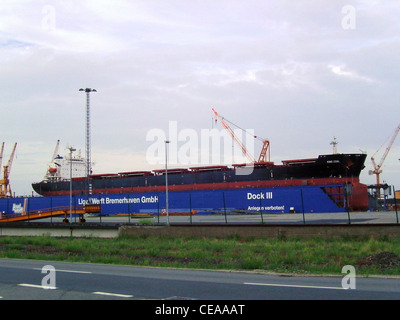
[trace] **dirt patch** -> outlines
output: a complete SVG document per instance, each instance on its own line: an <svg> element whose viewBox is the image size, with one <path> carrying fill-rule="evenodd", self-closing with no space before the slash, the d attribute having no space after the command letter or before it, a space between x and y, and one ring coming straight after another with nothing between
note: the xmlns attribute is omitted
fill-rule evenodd
<svg viewBox="0 0 400 320"><path fill-rule="evenodd" d="M400 266L400 258L395 253L391 252L381 252L379 253L370 255L363 259L357 262L357 265L362 266L375 266L383 270L388 269L394 268L395 267Z"/></svg>

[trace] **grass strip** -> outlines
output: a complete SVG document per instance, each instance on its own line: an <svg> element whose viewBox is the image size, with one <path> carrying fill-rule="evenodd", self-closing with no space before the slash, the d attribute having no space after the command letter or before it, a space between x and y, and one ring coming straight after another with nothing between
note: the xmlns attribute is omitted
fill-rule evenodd
<svg viewBox="0 0 400 320"><path fill-rule="evenodd" d="M335 239L264 239L233 237L218 239L182 237L144 236L126 236L115 239L83 238L56 238L44 236L40 237L0 237L0 258L10 258L95 263L158 267L191 268L229 270L253 270L269 272L304 274L326 274L341 275L342 266L349 265L355 266L358 275L400 275L400 238L390 239L376 239L372 238L360 239L343 238ZM380 261L372 258L375 254L382 256L382 253L386 253Z"/></svg>

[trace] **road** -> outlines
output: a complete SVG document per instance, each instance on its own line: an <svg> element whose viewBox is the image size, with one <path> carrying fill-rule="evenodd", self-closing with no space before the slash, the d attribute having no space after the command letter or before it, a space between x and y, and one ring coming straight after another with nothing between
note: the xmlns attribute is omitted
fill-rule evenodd
<svg viewBox="0 0 400 320"><path fill-rule="evenodd" d="M379 278L367 278L355 277L355 289L342 289L342 277L283 276L275 275L240 272L213 271L134 267L91 264L37 261L25 260L0 259L0 300L96 300L100 299L137 300L151 299L159 301L176 300L199 300L203 301L228 300L237 301L246 306L246 300L331 300L364 299L372 300L385 299L400 299L400 278L393 279ZM42 274L43 266L54 266L55 270L51 271L48 267ZM45 289L42 285L51 287Z"/></svg>

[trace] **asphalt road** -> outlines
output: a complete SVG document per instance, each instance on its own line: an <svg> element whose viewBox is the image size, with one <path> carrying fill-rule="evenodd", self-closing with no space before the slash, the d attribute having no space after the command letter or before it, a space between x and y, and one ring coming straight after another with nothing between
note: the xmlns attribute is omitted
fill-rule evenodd
<svg viewBox="0 0 400 320"><path fill-rule="evenodd" d="M240 272L211 271L150 268L74 263L51 262L24 260L0 259L0 300L115 300L155 300L160 302L153 303L153 309L167 301L179 300L183 303L192 300L208 301L225 300L236 301L236 304L246 305L246 301L255 300L344 300L348 299L373 300L383 299L387 300L400 299L400 278L393 279L381 278L367 278L355 277L355 289L343 289L342 284L342 277L285 276ZM51 266L56 269L52 270L47 267L42 274L44 266ZM198 306L193 312L201 312Z"/></svg>

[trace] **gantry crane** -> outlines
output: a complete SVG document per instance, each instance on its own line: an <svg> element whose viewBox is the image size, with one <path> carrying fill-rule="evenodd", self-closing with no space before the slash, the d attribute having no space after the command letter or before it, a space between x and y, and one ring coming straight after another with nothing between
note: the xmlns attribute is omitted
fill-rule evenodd
<svg viewBox="0 0 400 320"><path fill-rule="evenodd" d="M12 193L11 188L9 181L9 178L11 170L12 163L14 158L17 145L15 142L14 147L8 162L3 168L3 179L0 180L0 198L3 198L12 197ZM4 143L3 143L1 151L1 159L2 161L4 147Z"/></svg>
<svg viewBox="0 0 400 320"><path fill-rule="evenodd" d="M257 136L252 136L256 139L260 140L263 144L259 157L257 161L255 159L248 151L241 141L237 137L227 122L231 124L244 131L245 133L250 134L250 133L229 121L223 117L213 108L212 109L212 110L215 115L220 121L222 125L229 133L232 137L234 141L238 144L241 149L243 154L249 159L251 163L262 163L269 162L270 160L270 144L269 140L263 139Z"/></svg>
<svg viewBox="0 0 400 320"><path fill-rule="evenodd" d="M375 174L376 176L376 185L378 193L379 196L380 194L380 189L381 185L380 180L380 175L382 172L382 166L398 134L400 130L400 124L396 129L379 163L380 164L376 164L374 157L379 150L375 152L371 159L373 166L374 170L369 171L369 174Z"/></svg>

